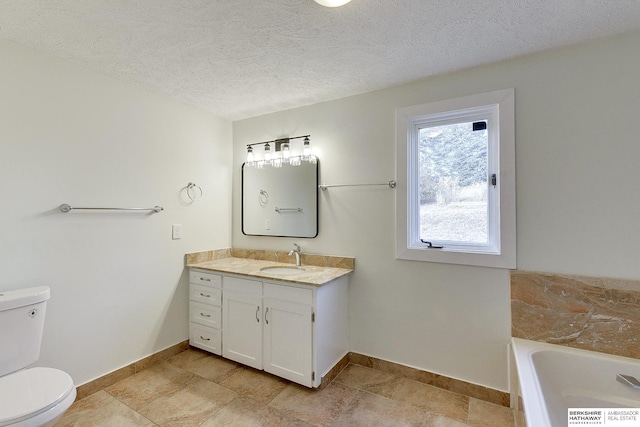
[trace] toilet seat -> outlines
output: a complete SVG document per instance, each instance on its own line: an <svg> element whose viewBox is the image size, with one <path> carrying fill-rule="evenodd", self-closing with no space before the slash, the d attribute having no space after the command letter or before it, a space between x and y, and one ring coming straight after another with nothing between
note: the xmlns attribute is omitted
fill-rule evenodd
<svg viewBox="0 0 640 427"><path fill-rule="evenodd" d="M35 416L48 410L60 403L71 393L76 391L71 377L65 372L57 369L42 367L36 367L19 371L0 377L0 418L0 426L10 425Z"/></svg>

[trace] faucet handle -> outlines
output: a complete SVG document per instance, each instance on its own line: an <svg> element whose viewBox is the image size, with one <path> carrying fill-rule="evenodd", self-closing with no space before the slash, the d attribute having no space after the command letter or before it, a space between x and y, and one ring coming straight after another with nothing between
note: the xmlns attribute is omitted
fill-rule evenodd
<svg viewBox="0 0 640 427"><path fill-rule="evenodd" d="M294 249L298 252L302 251L301 250L301 247L296 243L294 243L295 248L297 249Z"/></svg>

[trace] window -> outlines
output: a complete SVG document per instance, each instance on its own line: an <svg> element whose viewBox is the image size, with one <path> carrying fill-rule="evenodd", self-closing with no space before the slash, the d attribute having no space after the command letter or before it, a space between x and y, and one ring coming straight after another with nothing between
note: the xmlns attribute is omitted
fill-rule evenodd
<svg viewBox="0 0 640 427"><path fill-rule="evenodd" d="M398 190L396 200L396 258L403 259L509 268L516 268L515 189L515 144L514 89L508 89L494 92L398 109L396 114Z"/></svg>

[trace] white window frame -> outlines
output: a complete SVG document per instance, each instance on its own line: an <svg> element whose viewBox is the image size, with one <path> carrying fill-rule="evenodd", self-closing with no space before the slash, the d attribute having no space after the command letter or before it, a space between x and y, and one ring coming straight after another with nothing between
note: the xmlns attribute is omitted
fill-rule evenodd
<svg viewBox="0 0 640 427"><path fill-rule="evenodd" d="M400 259L516 269L516 217L515 176L515 100L514 89L506 89L492 92L396 109L397 177L396 210L396 258ZM443 248L430 248L419 240L419 200L418 137L419 129L458 121L472 119L476 113L489 118L489 138L488 175L496 174L497 184L489 187L488 210L489 244L445 244Z"/></svg>

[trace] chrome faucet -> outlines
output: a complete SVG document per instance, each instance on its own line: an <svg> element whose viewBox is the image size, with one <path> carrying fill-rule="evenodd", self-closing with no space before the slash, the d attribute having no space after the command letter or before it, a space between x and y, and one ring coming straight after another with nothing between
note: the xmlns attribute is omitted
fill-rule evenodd
<svg viewBox="0 0 640 427"><path fill-rule="evenodd" d="M288 255L291 256L295 254L296 258L296 266L301 266L301 257L300 259L301 252L301 248L298 244L294 243L295 249L290 251Z"/></svg>

